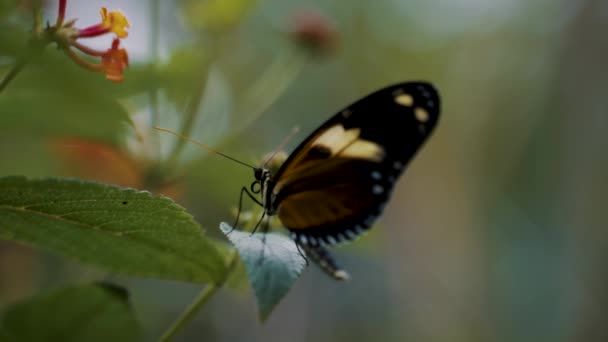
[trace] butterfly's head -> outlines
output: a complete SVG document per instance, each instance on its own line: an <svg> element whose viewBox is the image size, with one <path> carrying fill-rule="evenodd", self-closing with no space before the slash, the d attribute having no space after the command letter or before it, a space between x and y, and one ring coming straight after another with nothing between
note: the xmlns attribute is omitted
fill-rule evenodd
<svg viewBox="0 0 608 342"><path fill-rule="evenodd" d="M255 168L254 171L254 176L256 180L256 181L263 182L271 178L271 172L269 169L265 168Z"/></svg>
<svg viewBox="0 0 608 342"><path fill-rule="evenodd" d="M261 168L255 168L254 171L254 176L257 182L262 180L263 170L265 169Z"/></svg>
<svg viewBox="0 0 608 342"><path fill-rule="evenodd" d="M271 172L269 169L263 168L255 168L254 170L254 174L255 180L251 185L251 191L254 193L259 193L264 186L270 180L271 176Z"/></svg>

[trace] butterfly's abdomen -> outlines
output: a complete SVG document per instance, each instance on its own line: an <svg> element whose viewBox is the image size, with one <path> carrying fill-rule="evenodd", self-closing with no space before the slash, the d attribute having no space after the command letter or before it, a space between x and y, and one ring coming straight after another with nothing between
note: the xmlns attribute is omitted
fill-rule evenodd
<svg viewBox="0 0 608 342"><path fill-rule="evenodd" d="M329 252L329 251L322 246L312 246L303 244L299 244L301 248L306 252L306 256L316 263L323 271L335 279L340 280L348 280L350 277L348 273L338 265L333 257Z"/></svg>

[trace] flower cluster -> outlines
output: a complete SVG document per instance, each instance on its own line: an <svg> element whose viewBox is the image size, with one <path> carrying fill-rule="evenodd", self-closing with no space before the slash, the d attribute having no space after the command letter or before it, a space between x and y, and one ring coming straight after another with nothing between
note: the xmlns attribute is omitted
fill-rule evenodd
<svg viewBox="0 0 608 342"><path fill-rule="evenodd" d="M289 31L296 42L316 54L321 55L333 52L336 47L338 38L337 32L333 21L328 17L316 10L308 9L301 9L294 13L292 17L291 23Z"/></svg>
<svg viewBox="0 0 608 342"><path fill-rule="evenodd" d="M120 82L124 79L123 74L123 70L129 65L128 56L126 49L120 47L120 40L128 36L129 21L119 10L109 11L104 7L100 9L101 22L97 24L81 29L74 27L75 20L65 21L66 4L68 0L60 0L56 24L51 29L55 32L53 36L61 48L78 64L92 71L105 73L107 79L114 82ZM101 51L85 46L78 41L85 38L97 37L106 34L116 34L110 49ZM85 54L99 59L99 63L92 63L82 58L73 48L74 48Z"/></svg>

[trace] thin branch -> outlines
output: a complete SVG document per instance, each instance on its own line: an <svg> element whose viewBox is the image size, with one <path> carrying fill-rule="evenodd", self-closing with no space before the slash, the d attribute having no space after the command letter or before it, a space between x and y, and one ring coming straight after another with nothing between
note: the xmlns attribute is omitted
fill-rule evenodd
<svg viewBox="0 0 608 342"><path fill-rule="evenodd" d="M151 30L150 43L150 54L153 67L155 68L159 61L160 27L160 0L150 0L150 15L151 21L150 26ZM158 88L149 89L150 122L150 127L155 127L159 125L160 121L159 98L159 92ZM160 155L160 144L158 135L158 131L151 135L154 150Z"/></svg>
<svg viewBox="0 0 608 342"><path fill-rule="evenodd" d="M217 292L223 285L232 273L236 267L238 259L238 255L235 249L232 253L228 267L224 277L221 281L216 284L210 284L202 290L193 302L188 307L162 335L159 340L162 342L173 341L176 335L187 326L203 307Z"/></svg>
<svg viewBox="0 0 608 342"><path fill-rule="evenodd" d="M201 103L203 99L208 79L208 74L206 74L199 82L194 91L193 96L188 105L186 112L186 116L179 131L182 136L190 136L193 130L196 119L200 110ZM170 168L174 168L176 165L186 145L186 141L182 139L178 139L169 157L167 164Z"/></svg>
<svg viewBox="0 0 608 342"><path fill-rule="evenodd" d="M26 64L24 60L22 59L18 61L4 77L0 82L0 92L2 92L6 87L18 74L23 68Z"/></svg>

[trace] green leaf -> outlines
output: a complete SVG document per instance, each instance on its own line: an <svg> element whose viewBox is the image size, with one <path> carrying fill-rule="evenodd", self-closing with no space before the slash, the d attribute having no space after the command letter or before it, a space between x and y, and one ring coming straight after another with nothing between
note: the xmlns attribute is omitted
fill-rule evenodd
<svg viewBox="0 0 608 342"><path fill-rule="evenodd" d="M223 259L211 241L205 238L200 227L184 209L168 198L130 189L122 189L97 183L65 179L53 179L31 180L21 177L0 178L0 238L19 242L53 251L83 262L97 265L113 272L134 276L151 277L200 283L221 281L226 271Z"/></svg>
<svg viewBox="0 0 608 342"><path fill-rule="evenodd" d="M272 233L263 234L259 233L253 234L235 230L229 225L223 222L219 225L221 230L225 234L236 248L247 270L247 274L249 278L257 299L259 313L262 320L266 319L274 308L287 293L304 269L306 262L297 249L296 244L286 236Z"/></svg>
<svg viewBox="0 0 608 342"><path fill-rule="evenodd" d="M81 285L37 296L25 302L15 305L7 311L0 326L0 341L86 341L90 342L99 341L138 341L141 337L140 328L128 302L128 293L124 289L111 285Z"/></svg>

